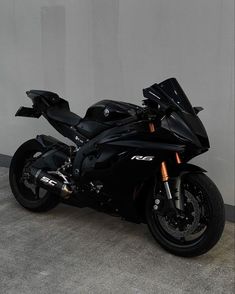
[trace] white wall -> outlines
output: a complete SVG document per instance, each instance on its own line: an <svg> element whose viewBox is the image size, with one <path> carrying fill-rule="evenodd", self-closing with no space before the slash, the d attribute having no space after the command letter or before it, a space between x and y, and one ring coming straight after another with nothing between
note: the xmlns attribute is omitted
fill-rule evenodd
<svg viewBox="0 0 235 294"><path fill-rule="evenodd" d="M206 127L210 138L211 150L194 161L207 169L209 174L219 187L227 204L234 204L234 32L234 0L83 0L0 0L0 97L1 101L0 114L0 153L11 155L20 143L40 133L58 135L44 119L15 118L14 115L19 105L30 105L30 100L26 98L25 91L31 88L53 90L69 100L73 111L83 115L88 106L99 99L106 98L124 100L140 104L142 97L142 88L171 76L177 77L194 105L202 105L205 109L200 116Z"/></svg>

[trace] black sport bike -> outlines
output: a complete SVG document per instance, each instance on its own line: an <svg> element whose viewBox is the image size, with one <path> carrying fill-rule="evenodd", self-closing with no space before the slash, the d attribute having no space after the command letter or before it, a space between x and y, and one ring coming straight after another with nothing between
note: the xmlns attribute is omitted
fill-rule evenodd
<svg viewBox="0 0 235 294"><path fill-rule="evenodd" d="M209 150L209 140L204 127L198 116L201 107L192 107L184 92L175 78L171 78L143 90L143 107L124 102L109 100L103 100L89 107L83 119L71 111L68 102L52 92L37 90L31 90L26 93L33 103L32 108L20 107L16 114L18 116L39 118L42 114L56 130L64 136L72 140L75 144L70 146L50 136L41 135L22 144L14 154L10 168L10 185L15 198L23 207L36 212L46 211L53 208L61 201L74 204L80 207L88 206L115 215L121 215L124 219L140 223L147 223L151 233L160 245L172 253L182 256L195 256L205 253L217 243L223 231L225 221L223 200L216 186L205 174L205 170L197 166L188 163L190 159Z"/></svg>

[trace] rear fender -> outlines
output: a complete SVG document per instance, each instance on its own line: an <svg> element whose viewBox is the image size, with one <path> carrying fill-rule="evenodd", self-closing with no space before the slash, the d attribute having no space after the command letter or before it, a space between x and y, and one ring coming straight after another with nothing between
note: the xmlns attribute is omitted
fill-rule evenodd
<svg viewBox="0 0 235 294"><path fill-rule="evenodd" d="M57 170L60 166L64 164L64 162L68 160L69 154L69 146L54 138L54 137L43 135L39 135L36 137L36 141L41 145L44 150L42 156L40 156L33 162L32 167L36 168L37 169L44 169L48 170L53 171Z"/></svg>
<svg viewBox="0 0 235 294"><path fill-rule="evenodd" d="M42 145L43 148L47 148L46 149L56 145L58 146L69 147L64 143L51 136L43 135L37 135L36 139L38 143Z"/></svg>

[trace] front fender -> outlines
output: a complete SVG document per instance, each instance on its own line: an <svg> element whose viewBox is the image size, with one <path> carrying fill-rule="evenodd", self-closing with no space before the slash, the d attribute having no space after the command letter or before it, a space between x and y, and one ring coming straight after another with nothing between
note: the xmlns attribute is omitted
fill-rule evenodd
<svg viewBox="0 0 235 294"><path fill-rule="evenodd" d="M146 195L148 195L149 191L154 184L154 177L150 178L145 182L143 183L138 187L137 186L133 195L134 196L134 200L139 216L143 222L146 222L145 216L145 212L144 207L145 207ZM204 173L207 171L202 168L192 164L186 163L182 163L170 167L169 165L168 170L170 178L171 179L176 178L180 179L181 176L188 173ZM179 180L178 184L180 184ZM176 185L177 188L177 183Z"/></svg>
<svg viewBox="0 0 235 294"><path fill-rule="evenodd" d="M188 173L203 173L207 172L206 170L198 166L192 164L186 163L182 163L171 167L170 171L169 169L170 177L178 177L180 175Z"/></svg>

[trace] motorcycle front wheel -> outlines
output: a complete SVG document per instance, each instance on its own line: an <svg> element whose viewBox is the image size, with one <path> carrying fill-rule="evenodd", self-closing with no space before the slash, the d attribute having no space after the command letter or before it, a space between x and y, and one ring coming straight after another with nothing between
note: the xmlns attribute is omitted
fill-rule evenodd
<svg viewBox="0 0 235 294"><path fill-rule="evenodd" d="M181 196L183 200L183 210L177 214L162 214L154 208L157 199L165 195L158 196L164 192L163 187L158 188L158 191L151 189L146 201L146 211L145 209L147 223L151 233L156 240L163 248L172 253L179 256L190 257L197 256L205 253L211 249L219 240L223 231L225 223L225 215L223 199L216 185L204 174L185 174L181 180Z"/></svg>

